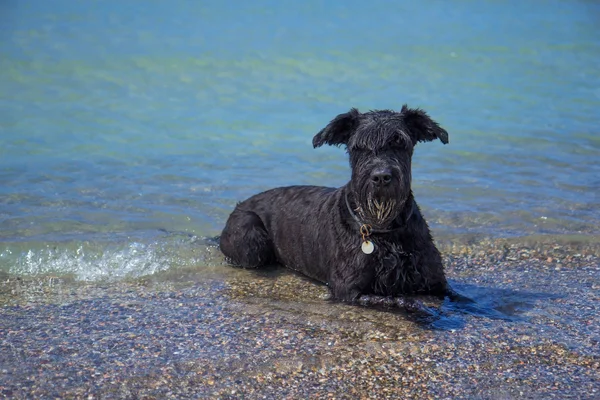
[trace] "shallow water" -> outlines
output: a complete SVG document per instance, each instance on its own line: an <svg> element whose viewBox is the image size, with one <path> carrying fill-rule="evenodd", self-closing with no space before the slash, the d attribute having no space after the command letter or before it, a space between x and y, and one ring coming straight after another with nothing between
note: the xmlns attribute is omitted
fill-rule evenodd
<svg viewBox="0 0 600 400"><path fill-rule="evenodd" d="M12 398L128 397L221 398L430 398L533 399L564 398L596 399L600 390L598 344L600 340L599 289L600 269L598 244L552 243L533 245L522 240L498 240L465 247L443 245L442 249L453 287L476 300L470 305L422 299L440 314L427 320L399 311L357 307L327 301L328 289L282 268L256 271L213 267L200 274L196 267L172 269L142 278L109 282L85 282L53 277L0 278L0 395Z"/></svg>
<svg viewBox="0 0 600 400"><path fill-rule="evenodd" d="M260 4L204 2L129 2L9 1L0 3L0 270L21 274L49 273L72 274L83 280L142 275L204 262L211 250L199 251L187 236L164 232L182 232L202 237L218 235L235 202L272 186L299 184L342 185L350 175L343 149L312 149L311 137L337 114L350 109L400 108L403 103L424 108L450 132L450 145L422 144L416 149L413 174L415 194L436 234L472 233L493 236L518 236L536 234L599 234L600 144L600 88L598 24L600 6L592 1L547 2L543 8L533 3L491 1L453 3L434 1L427 5L379 1L365 7L355 0L339 4L310 1L301 4L266 1Z"/></svg>

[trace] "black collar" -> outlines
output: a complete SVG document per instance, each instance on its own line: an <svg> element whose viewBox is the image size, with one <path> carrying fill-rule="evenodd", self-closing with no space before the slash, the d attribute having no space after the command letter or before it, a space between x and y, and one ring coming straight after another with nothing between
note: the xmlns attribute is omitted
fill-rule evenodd
<svg viewBox="0 0 600 400"><path fill-rule="evenodd" d="M387 233L395 231L401 229L407 222L413 214L413 203L412 196L406 201L410 201L410 209L405 218L402 224L390 229L372 229L369 224L364 224L355 213L350 204L348 197L348 191L345 191L345 202L348 210L350 214L355 221L358 225L361 232L364 226L369 226L369 233ZM392 222L395 222L398 218L397 219Z"/></svg>

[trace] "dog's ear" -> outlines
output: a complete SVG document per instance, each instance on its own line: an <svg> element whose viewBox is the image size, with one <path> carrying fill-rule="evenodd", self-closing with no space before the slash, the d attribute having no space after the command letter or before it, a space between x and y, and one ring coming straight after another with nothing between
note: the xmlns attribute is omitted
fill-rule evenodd
<svg viewBox="0 0 600 400"><path fill-rule="evenodd" d="M426 112L420 109L411 109L406 106L408 105L403 105L401 112L403 115L403 119L409 130L414 144L417 142L432 141L439 138L444 144L448 144L448 133L429 117Z"/></svg>
<svg viewBox="0 0 600 400"><path fill-rule="evenodd" d="M327 126L314 136L313 143L314 148L320 147L324 144L334 145L347 144L350 137L356 129L359 123L360 112L353 107L349 112L341 114L334 118Z"/></svg>

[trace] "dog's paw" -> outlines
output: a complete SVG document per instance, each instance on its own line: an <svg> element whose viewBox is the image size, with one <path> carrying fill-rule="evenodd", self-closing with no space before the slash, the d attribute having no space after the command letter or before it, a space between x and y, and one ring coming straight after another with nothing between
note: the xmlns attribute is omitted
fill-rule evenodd
<svg viewBox="0 0 600 400"><path fill-rule="evenodd" d="M394 308L397 306L395 298L375 295L361 295L355 302L362 306L375 306L389 308Z"/></svg>

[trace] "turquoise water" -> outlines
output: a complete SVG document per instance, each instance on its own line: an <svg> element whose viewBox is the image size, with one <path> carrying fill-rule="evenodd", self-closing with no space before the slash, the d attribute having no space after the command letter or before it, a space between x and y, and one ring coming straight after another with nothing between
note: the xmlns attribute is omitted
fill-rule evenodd
<svg viewBox="0 0 600 400"><path fill-rule="evenodd" d="M515 1L338 2L304 1L221 2L213 1L28 1L0 2L0 270L18 274L58 273L85 280L150 274L165 269L222 262L219 253L200 239L218 234L236 202L273 186L297 184L343 185L350 177L345 151L335 148L312 150L311 139L334 116L349 109L400 108L404 103L427 110L450 134L450 144L428 143L416 148L413 171L415 194L436 235L472 233L490 236L559 235L596 235L600 233L600 3L586 1L519 2Z"/></svg>

